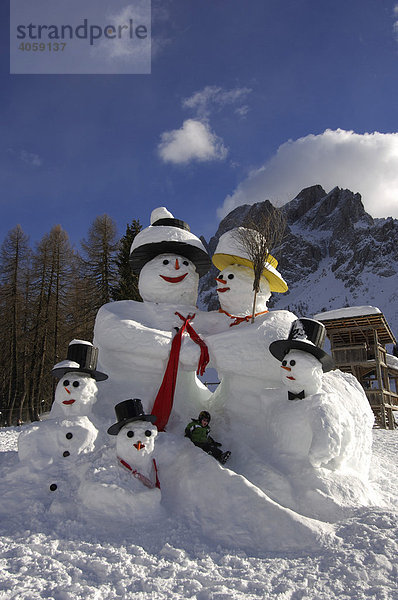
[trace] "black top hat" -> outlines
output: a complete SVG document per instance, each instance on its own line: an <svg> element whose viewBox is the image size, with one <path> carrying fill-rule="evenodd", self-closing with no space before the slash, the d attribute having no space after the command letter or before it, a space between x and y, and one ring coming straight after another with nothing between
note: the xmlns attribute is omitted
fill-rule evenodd
<svg viewBox="0 0 398 600"><path fill-rule="evenodd" d="M145 415L143 409L142 403L140 399L129 399L118 403L115 407L115 411L118 422L108 428L107 433L111 435L117 435L123 426L130 422L141 420L142 421L149 421L153 424L156 420L156 416L152 415Z"/></svg>
<svg viewBox="0 0 398 600"><path fill-rule="evenodd" d="M271 343L269 349L272 355L280 361L282 361L284 357L290 350L295 349L303 351L312 354L321 362L323 371L327 372L333 369L335 365L333 358L325 352L322 348L325 338L326 330L324 325L320 322L313 319L305 318L295 320L292 324L287 340L278 340Z"/></svg>
<svg viewBox="0 0 398 600"><path fill-rule="evenodd" d="M52 374L56 377L60 378L69 372L78 372L85 373L97 381L102 381L107 379L109 376L96 370L98 355L98 348L95 348L90 342L81 340L72 340L68 346L67 359L55 365L52 370Z"/></svg>
<svg viewBox="0 0 398 600"><path fill-rule="evenodd" d="M211 260L202 243L198 237L191 233L189 225L182 220L174 218L165 207L160 207L154 210L151 216L151 225L139 233L134 240L131 248L130 257L130 264L133 271L138 275L145 264L160 254L169 253L178 254L190 260L195 266L199 276L206 274L209 270L211 266Z"/></svg>

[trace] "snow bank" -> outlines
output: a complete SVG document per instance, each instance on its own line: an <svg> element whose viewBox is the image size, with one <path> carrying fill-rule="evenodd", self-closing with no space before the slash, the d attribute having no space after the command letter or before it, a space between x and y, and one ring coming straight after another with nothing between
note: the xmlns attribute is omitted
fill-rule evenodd
<svg viewBox="0 0 398 600"><path fill-rule="evenodd" d="M0 506L0 552L2 556L2 568L0 572L0 600L36 600L50 598L61 600L113 600L117 598L171 600L213 600L224 598L255 600L294 598L328 600L356 600L360 598L396 598L396 565L398 530L398 467L398 432L375 430L371 477L387 506L360 510L337 524L338 543L331 542L315 553L283 551L276 553L254 553L247 551L227 550L201 534L200 530L186 525L177 514L161 520L142 520L132 525L93 517L82 520L78 504L73 501L71 514L57 515L46 510L43 497L38 501L32 494L34 487L25 486L23 479L14 480L11 488L7 476L18 464L16 441L21 428L0 429L0 492L2 499Z"/></svg>

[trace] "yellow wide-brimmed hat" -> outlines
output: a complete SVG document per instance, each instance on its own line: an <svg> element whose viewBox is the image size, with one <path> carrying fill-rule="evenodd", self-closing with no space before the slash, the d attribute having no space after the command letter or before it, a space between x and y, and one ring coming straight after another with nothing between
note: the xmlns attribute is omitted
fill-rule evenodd
<svg viewBox="0 0 398 600"><path fill-rule="evenodd" d="M212 259L213 264L221 271L227 267L235 264L245 266L253 270L253 263L250 259L245 249L239 239L239 232L236 230L244 230L244 228L237 228L227 232L221 236ZM278 262L270 253L267 258L262 274L267 280L269 284L271 292L276 292L283 293L287 291L288 287L281 275L276 269Z"/></svg>

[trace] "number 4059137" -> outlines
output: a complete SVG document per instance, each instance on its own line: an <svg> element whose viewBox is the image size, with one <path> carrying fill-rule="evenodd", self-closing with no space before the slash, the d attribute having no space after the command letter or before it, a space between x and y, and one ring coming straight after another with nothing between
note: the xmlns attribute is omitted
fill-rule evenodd
<svg viewBox="0 0 398 600"><path fill-rule="evenodd" d="M64 51L66 44L65 42L48 42L46 43L42 42L40 43L36 42L32 43L28 42L22 42L18 47L19 50L26 51L40 52L49 51L57 52L60 51Z"/></svg>

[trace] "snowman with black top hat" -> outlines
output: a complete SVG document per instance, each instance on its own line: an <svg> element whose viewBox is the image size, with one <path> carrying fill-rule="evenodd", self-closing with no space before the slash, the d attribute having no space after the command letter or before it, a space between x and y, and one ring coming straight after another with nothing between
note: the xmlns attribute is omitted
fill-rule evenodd
<svg viewBox="0 0 398 600"><path fill-rule="evenodd" d="M134 486L136 491L143 492L142 485L149 489L160 488L157 465L153 453L158 430L154 423L157 419L152 415L144 414L142 403L140 399L129 399L117 404L115 410L118 421L108 428L108 434L116 436L116 450L118 463L138 484Z"/></svg>
<svg viewBox="0 0 398 600"><path fill-rule="evenodd" d="M307 318L300 318L293 323L287 339L274 341L270 346L269 350L280 363L280 373L282 385L286 395L273 406L266 428L272 454L284 468L296 469L298 460L317 469L326 469L334 471L351 469L353 473L366 472L369 455L368 436L370 423L366 404L360 411L360 401L366 398L363 393L359 394L355 386L350 381L351 376L347 376L339 371L332 372L335 366L333 358L322 349L325 338L325 327L321 322Z"/></svg>
<svg viewBox="0 0 398 600"><path fill-rule="evenodd" d="M321 322L306 318L301 318L293 322L287 340L275 340L270 345L269 350L274 357L281 362L281 382L287 389L289 400L302 399L320 392L322 384L322 374L334 369L334 359L322 349L325 338L326 328Z"/></svg>
<svg viewBox="0 0 398 600"><path fill-rule="evenodd" d="M109 435L117 437L115 447L105 446L101 453L96 454L86 478L82 481L78 491L78 495L82 505L86 508L97 513L105 514L109 520L115 519L120 522L135 521L150 517L152 519L162 515L160 485L157 462L155 456L155 444L158 433L155 416L145 413L140 399L135 398L122 401L115 406L117 422L110 426L107 431Z"/></svg>
<svg viewBox="0 0 398 600"><path fill-rule="evenodd" d="M32 472L42 473L49 482L48 489L54 492L68 480L77 478L84 473L87 466L87 454L93 452L98 434L98 430L91 420L91 410L97 399L98 388L97 382L106 380L107 375L97 370L97 361L98 351L90 342L76 339L71 341L68 347L67 359L55 365L51 374L60 379L56 388L53 405L48 419L38 423L33 423L22 431L18 439L18 455L22 464L28 465ZM78 463L83 467L78 469Z"/></svg>

